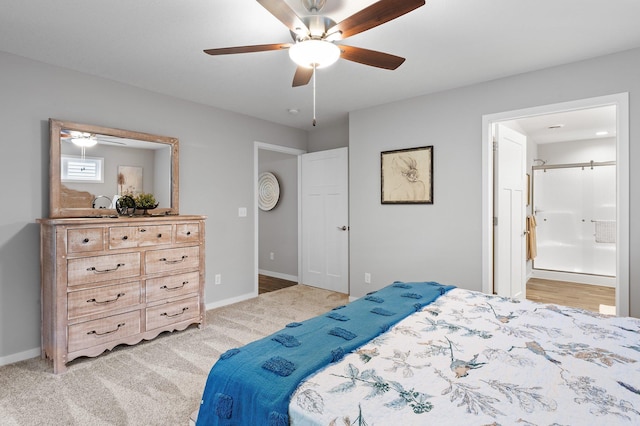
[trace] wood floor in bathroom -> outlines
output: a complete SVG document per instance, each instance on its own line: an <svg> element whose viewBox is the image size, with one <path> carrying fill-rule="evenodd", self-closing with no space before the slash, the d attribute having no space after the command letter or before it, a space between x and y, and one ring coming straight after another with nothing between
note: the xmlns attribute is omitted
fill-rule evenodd
<svg viewBox="0 0 640 426"><path fill-rule="evenodd" d="M542 303L549 303L562 305L590 310L598 313L601 305L615 306L615 288L586 284L579 284L570 282L531 278L527 283L526 299Z"/></svg>

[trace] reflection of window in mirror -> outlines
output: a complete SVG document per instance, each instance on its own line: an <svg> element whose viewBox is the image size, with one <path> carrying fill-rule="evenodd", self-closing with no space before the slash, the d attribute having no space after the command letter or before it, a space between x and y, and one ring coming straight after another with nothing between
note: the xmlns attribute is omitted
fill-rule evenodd
<svg viewBox="0 0 640 426"><path fill-rule="evenodd" d="M103 162L104 162L103 158L95 157L84 157L65 155L61 155L61 182L88 182L104 183Z"/></svg>

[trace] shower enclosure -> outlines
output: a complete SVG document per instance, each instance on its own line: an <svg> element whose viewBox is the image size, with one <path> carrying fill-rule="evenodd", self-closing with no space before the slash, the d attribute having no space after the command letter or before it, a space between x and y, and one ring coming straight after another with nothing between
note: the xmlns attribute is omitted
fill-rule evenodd
<svg viewBox="0 0 640 426"><path fill-rule="evenodd" d="M533 269L568 273L615 277L616 273L616 171L615 162L604 162L591 163L533 166L533 209L536 220L537 257L533 260Z"/></svg>

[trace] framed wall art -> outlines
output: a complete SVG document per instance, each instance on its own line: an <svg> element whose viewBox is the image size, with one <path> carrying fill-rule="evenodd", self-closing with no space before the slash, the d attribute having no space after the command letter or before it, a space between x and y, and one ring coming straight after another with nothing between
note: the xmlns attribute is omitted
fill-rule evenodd
<svg viewBox="0 0 640 426"><path fill-rule="evenodd" d="M118 165L118 171L117 180L119 195L135 195L143 191L142 183L143 175L143 169L139 166L130 166Z"/></svg>
<svg viewBox="0 0 640 426"><path fill-rule="evenodd" d="M433 204L433 146L420 147L381 152L381 204Z"/></svg>

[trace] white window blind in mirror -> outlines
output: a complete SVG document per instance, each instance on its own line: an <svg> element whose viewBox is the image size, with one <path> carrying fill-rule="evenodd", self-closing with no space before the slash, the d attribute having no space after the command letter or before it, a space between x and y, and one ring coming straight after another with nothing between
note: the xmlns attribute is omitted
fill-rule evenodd
<svg viewBox="0 0 640 426"><path fill-rule="evenodd" d="M88 182L103 183L104 181L103 164L103 158L95 157L83 157L63 155L61 157L61 180L64 182Z"/></svg>

